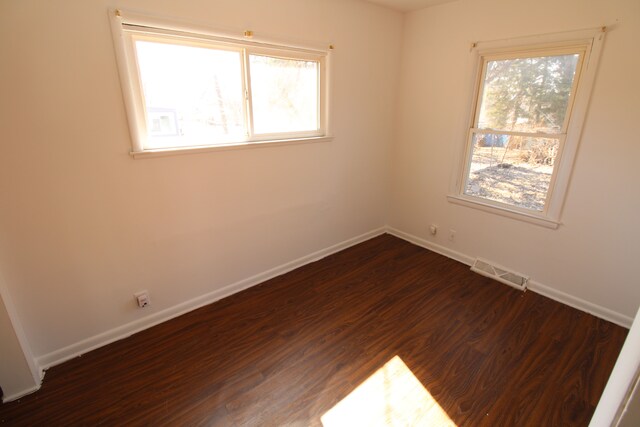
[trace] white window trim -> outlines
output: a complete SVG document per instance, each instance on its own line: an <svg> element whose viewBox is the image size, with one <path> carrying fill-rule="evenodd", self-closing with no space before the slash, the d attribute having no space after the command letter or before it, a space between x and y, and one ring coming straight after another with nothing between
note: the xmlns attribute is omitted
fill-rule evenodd
<svg viewBox="0 0 640 427"><path fill-rule="evenodd" d="M283 146L308 143L332 141L334 137L329 136L325 137L318 137L282 139L280 140L274 139L266 141L254 141L206 146L197 146L174 148L147 149L140 152L131 151L130 154L134 159L139 159L155 157L163 157L177 155L203 153L221 151L226 151L240 149L246 149L263 148L277 146Z"/></svg>
<svg viewBox="0 0 640 427"><path fill-rule="evenodd" d="M329 123L329 74L331 53L334 45L317 43L284 41L275 38L259 37L250 31L214 30L206 26L166 19L110 8L109 13L116 57L122 90L132 141L132 149L130 153L133 158L141 158L250 148L327 141L332 140ZM261 53L287 57L287 53L295 53L295 57L305 57L319 60L321 69L320 73L319 112L320 131L307 132L266 134L254 135L246 140L230 143L154 149L145 148L144 143L147 136L145 111L134 51L132 47L130 30L124 29L132 27L148 28L149 33L162 34L203 40L240 47L244 46L253 53ZM252 116L248 125L252 126Z"/></svg>
<svg viewBox="0 0 640 427"><path fill-rule="evenodd" d="M459 141L464 141L462 149L458 151L455 161L456 166L452 175L448 200L456 204L554 229L559 226L563 206L588 107L606 31L605 27L599 28L502 40L473 43L471 51L472 63L470 82L468 89L466 121L459 135ZM484 58L497 55L536 51L545 52L558 49L570 48L584 45L585 51L581 72L576 89L576 95L568 114L569 120L562 148L556 160L556 165L544 211L539 213L534 211L464 194L465 175L470 154L469 130L473 127L479 100Z"/></svg>

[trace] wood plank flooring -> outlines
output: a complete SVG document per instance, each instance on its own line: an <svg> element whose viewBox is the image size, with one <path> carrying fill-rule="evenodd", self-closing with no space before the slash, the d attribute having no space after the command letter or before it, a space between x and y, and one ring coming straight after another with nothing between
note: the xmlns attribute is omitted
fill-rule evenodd
<svg viewBox="0 0 640 427"><path fill-rule="evenodd" d="M587 426L628 331L620 327L531 292L521 292L471 272L467 266L385 234L190 313L94 351L49 370L41 390L16 402L0 405L0 422L4 425L123 425L322 426L321 417L397 355L456 426Z"/></svg>

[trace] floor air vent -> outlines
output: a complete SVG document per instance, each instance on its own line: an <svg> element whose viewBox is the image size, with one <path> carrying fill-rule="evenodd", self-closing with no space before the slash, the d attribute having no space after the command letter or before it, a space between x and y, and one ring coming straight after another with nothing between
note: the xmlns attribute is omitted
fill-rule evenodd
<svg viewBox="0 0 640 427"><path fill-rule="evenodd" d="M475 272L503 283L523 291L526 289L529 278L518 273L511 271L486 260L477 257L470 269Z"/></svg>

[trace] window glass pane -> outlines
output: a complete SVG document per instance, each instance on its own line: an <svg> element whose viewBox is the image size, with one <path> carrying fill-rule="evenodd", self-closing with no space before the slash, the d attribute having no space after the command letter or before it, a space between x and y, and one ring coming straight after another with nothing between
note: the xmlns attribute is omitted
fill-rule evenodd
<svg viewBox="0 0 640 427"><path fill-rule="evenodd" d="M161 148L216 144L246 139L246 130L243 112L243 96L240 52L144 41L136 41L137 56L147 112L148 144L147 148Z"/></svg>
<svg viewBox="0 0 640 427"><path fill-rule="evenodd" d="M478 123L477 128L511 131L559 133L562 129L568 105L579 56L578 54L487 61Z"/></svg>
<svg viewBox="0 0 640 427"><path fill-rule="evenodd" d="M559 146L559 139L515 136L487 133L473 134L472 149L472 155L469 173L464 192L467 195L479 197L523 208L539 211L543 211Z"/></svg>
<svg viewBox="0 0 640 427"><path fill-rule="evenodd" d="M319 63L314 61L286 59L257 55L250 55L250 67L254 130L256 134L310 131L319 130L319 104L318 100L319 78Z"/></svg>

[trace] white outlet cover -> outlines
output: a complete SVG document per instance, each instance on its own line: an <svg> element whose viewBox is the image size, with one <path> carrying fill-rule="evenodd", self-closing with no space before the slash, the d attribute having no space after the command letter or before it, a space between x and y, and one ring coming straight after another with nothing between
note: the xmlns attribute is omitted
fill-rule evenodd
<svg viewBox="0 0 640 427"><path fill-rule="evenodd" d="M146 307L150 305L150 300L149 295L147 291L143 291L145 292L140 292L133 295L136 299L138 306L138 307L142 308Z"/></svg>

